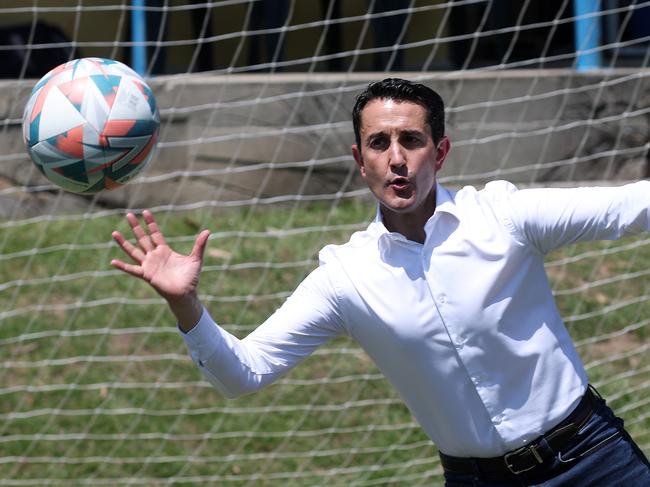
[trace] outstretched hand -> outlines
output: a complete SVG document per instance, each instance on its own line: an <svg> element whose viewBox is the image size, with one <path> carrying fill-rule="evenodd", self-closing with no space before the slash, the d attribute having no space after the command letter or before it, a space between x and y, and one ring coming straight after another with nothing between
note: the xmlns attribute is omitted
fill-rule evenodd
<svg viewBox="0 0 650 487"><path fill-rule="evenodd" d="M199 307L197 291L204 253L210 233L207 229L203 231L196 238L193 249L189 255L183 255L174 251L169 247L152 214L149 210L144 210L143 217L147 227L147 232L142 227L134 214L128 213L126 217L138 245L131 244L118 230L111 233L114 239L125 253L130 257L133 263L127 263L117 259L111 260L111 265L118 269L148 282L168 303L183 325L183 312L190 311L189 321L197 319L196 314Z"/></svg>

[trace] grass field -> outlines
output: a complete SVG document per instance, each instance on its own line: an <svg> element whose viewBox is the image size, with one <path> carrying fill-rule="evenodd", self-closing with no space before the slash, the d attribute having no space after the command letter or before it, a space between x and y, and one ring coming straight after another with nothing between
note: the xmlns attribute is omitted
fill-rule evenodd
<svg viewBox="0 0 650 487"><path fill-rule="evenodd" d="M127 230L121 214L5 224L0 238L0 358L0 485L156 485L305 486L438 485L441 474L435 450L371 362L350 340L338 340L323 348L279 383L261 392L235 400L225 400L204 381L187 356L171 315L157 296L144 284L112 270L108 262L119 253L110 240L111 229ZM375 211L367 201L345 201L335 206L312 204L289 211L285 207L223 212L212 210L156 215L171 244L187 252L196 233L207 224L212 232L200 289L214 317L234 334L242 337L270 314L316 263L317 252L325 243L345 241L351 232L364 227ZM560 306L594 382L626 421L631 432L647 452L650 448L650 358L648 340L650 244L641 238L577 246L549 256L548 269Z"/></svg>

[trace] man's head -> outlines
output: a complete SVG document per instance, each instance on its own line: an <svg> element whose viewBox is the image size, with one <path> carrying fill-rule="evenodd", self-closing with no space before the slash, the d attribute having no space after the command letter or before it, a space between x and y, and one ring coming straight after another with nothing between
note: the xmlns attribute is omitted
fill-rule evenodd
<svg viewBox="0 0 650 487"><path fill-rule="evenodd" d="M434 143L437 145L445 134L444 115L444 102L438 93L424 85L399 78L387 78L381 81L370 83L367 87L357 98L352 113L353 124L356 144L361 149L362 145L360 135L363 110L368 103L375 99L389 99L399 102L410 102L420 105L425 108L427 114L426 121L430 128Z"/></svg>
<svg viewBox="0 0 650 487"><path fill-rule="evenodd" d="M442 167L450 148L450 141L444 134L443 116L444 112L442 100L432 89L403 80L390 79L371 84L358 98L353 112L356 142L352 147L353 156L369 188L380 204L386 228L420 239L424 224L435 210L436 174Z"/></svg>

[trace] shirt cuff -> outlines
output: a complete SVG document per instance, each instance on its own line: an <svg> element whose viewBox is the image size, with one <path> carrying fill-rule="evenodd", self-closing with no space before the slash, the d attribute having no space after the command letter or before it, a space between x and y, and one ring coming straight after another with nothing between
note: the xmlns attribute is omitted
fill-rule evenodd
<svg viewBox="0 0 650 487"><path fill-rule="evenodd" d="M190 331L186 333L178 327L179 332L183 337L190 351L191 356L196 361L205 360L218 348L222 341L221 332L222 331L204 307L203 311L197 323Z"/></svg>

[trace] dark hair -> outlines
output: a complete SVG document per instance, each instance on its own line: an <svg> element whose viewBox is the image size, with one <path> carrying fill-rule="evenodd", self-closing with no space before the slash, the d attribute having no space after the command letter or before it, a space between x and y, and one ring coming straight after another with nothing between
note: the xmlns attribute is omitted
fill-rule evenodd
<svg viewBox="0 0 650 487"><path fill-rule="evenodd" d="M361 113L369 101L376 99L389 99L401 102L410 102L418 104L424 107L427 113L426 120L431 130L432 137L435 145L441 140L445 133L444 122L444 103L439 94L425 85L398 78L387 78L381 81L371 82L357 98L352 113L353 127L357 146L361 149L361 139L360 135L361 123Z"/></svg>

